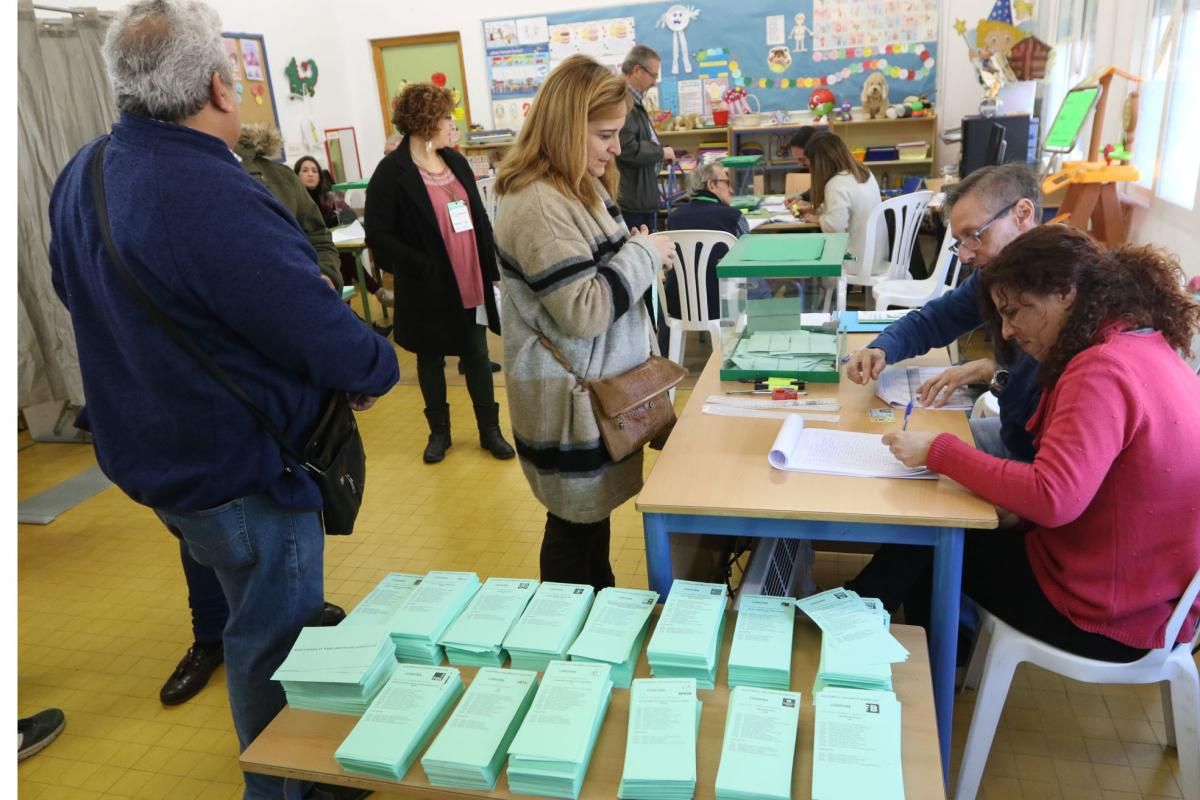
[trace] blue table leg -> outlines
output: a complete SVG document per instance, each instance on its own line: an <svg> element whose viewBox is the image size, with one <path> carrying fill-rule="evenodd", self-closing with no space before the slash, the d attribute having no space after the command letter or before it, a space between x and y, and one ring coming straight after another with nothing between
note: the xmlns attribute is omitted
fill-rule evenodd
<svg viewBox="0 0 1200 800"><path fill-rule="evenodd" d="M930 638L932 678L944 777L948 780L960 603L964 530L947 528L939 530L934 550L933 585Z"/></svg>
<svg viewBox="0 0 1200 800"><path fill-rule="evenodd" d="M659 593L660 599L664 600L669 592L673 579L669 537L665 515L646 512L643 517L647 570L649 588Z"/></svg>

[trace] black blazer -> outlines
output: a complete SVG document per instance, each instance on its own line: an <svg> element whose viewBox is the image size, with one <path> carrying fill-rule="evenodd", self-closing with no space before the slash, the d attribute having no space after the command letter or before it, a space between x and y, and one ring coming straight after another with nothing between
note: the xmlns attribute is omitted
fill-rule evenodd
<svg viewBox="0 0 1200 800"><path fill-rule="evenodd" d="M465 309L429 195L409 148L409 137L405 137L398 148L380 162L368 183L365 219L366 242L382 268L396 276L394 340L408 351L457 355L462 353L475 313ZM465 158L450 148L437 151L466 190L484 285L484 301L490 330L500 334L500 323L491 284L499 280L492 227L476 185L474 174Z"/></svg>

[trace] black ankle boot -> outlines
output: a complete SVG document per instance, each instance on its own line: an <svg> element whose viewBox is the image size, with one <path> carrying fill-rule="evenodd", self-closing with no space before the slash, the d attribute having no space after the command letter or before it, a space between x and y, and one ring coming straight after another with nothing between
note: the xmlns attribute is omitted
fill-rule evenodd
<svg viewBox="0 0 1200 800"><path fill-rule="evenodd" d="M480 439L480 446L490 452L495 458L503 460L511 459L516 455L514 449L504 438L499 427L498 412L498 404L474 405Z"/></svg>
<svg viewBox="0 0 1200 800"><path fill-rule="evenodd" d="M430 426L430 434L423 455L424 462L430 464L439 462L444 459L446 451L452 444L451 437L449 411L448 405L444 405L439 409L425 409L424 413Z"/></svg>

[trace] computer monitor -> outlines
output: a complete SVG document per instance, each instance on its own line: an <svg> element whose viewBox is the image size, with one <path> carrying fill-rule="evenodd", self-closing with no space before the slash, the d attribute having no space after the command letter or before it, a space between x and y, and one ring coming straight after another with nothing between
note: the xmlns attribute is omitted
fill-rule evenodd
<svg viewBox="0 0 1200 800"><path fill-rule="evenodd" d="M1002 125L993 123L990 130L987 149L985 159L985 166L994 166L1004 163L1004 159L1007 151L1006 128Z"/></svg>

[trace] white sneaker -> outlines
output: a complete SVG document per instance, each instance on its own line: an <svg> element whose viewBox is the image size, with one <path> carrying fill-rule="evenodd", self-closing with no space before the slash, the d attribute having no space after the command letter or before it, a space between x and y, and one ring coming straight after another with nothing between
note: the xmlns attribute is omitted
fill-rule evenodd
<svg viewBox="0 0 1200 800"><path fill-rule="evenodd" d="M375 294L375 295L380 302L384 304L391 304L394 299L394 293L390 290L381 286Z"/></svg>

